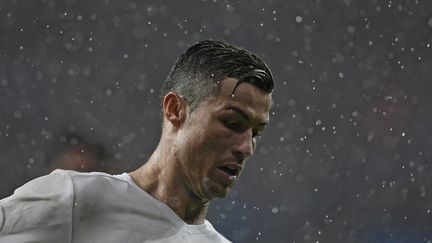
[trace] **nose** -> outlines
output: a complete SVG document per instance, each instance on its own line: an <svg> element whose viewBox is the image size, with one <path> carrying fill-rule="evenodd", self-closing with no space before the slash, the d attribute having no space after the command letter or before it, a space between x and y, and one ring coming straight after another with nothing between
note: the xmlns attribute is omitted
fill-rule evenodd
<svg viewBox="0 0 432 243"><path fill-rule="evenodd" d="M242 134L238 134L236 144L233 150L233 154L235 157L238 163L242 163L251 156L252 156L255 146L255 142L253 137L252 136L252 131L253 130L249 129Z"/></svg>

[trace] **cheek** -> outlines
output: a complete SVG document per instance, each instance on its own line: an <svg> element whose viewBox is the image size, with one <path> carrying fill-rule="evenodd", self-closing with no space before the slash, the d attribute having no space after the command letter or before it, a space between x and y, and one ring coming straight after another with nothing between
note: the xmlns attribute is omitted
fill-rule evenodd
<svg viewBox="0 0 432 243"><path fill-rule="evenodd" d="M213 161L229 151L233 144L236 140L236 134L217 122L211 124L207 123L201 123L201 126L189 126L188 130L180 140L180 148L181 150L182 145L186 149L186 153L195 158L194 160L202 161L203 160Z"/></svg>
<svg viewBox="0 0 432 243"><path fill-rule="evenodd" d="M197 163L204 163L211 167L214 163L218 161L220 157L227 157L226 155L230 150L230 145L234 138L228 134L224 133L216 132L210 132L210 131L205 134L207 135L202 137L198 140L194 141L195 144L192 152L197 159Z"/></svg>
<svg viewBox="0 0 432 243"><path fill-rule="evenodd" d="M197 167L203 167L198 165L202 164L205 161L209 160L212 155L212 150L215 150L215 146L214 139L211 139L210 134L207 133L201 130L196 128L196 129L186 134L179 139L178 150L182 151L183 157L188 163L192 163L197 165Z"/></svg>
<svg viewBox="0 0 432 243"><path fill-rule="evenodd" d="M222 130L214 135L211 139L209 139L208 145L208 149L211 150L211 153L215 153L219 156L222 156L231 151L232 146L233 147L236 140L236 135L231 132L227 132L226 130Z"/></svg>
<svg viewBox="0 0 432 243"><path fill-rule="evenodd" d="M218 139L217 139L213 137L205 137L207 138L199 142L197 150L198 154L199 154L204 157L208 157L206 158L212 157L220 153L220 145Z"/></svg>

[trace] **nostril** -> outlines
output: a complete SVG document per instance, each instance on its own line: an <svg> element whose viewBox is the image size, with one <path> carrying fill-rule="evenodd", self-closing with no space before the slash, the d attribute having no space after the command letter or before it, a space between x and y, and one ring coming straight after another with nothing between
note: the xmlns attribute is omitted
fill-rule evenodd
<svg viewBox="0 0 432 243"><path fill-rule="evenodd" d="M234 151L233 154L235 158L237 163L242 164L245 158L244 154L240 151Z"/></svg>

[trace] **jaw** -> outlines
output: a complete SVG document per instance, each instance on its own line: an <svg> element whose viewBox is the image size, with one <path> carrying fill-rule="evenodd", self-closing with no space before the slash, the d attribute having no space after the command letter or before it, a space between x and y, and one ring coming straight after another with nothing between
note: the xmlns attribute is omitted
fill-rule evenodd
<svg viewBox="0 0 432 243"><path fill-rule="evenodd" d="M217 168L215 168L215 170L211 172L205 184L206 192L211 195L211 199L222 198L226 197L230 192L232 187L234 186L237 181L237 179L234 181L229 182L225 181L222 181L219 174L224 172L219 172Z"/></svg>
<svg viewBox="0 0 432 243"><path fill-rule="evenodd" d="M208 204L213 200L217 198L222 198L226 197L229 193L233 185L226 185L217 181L213 179L212 174L201 179L200 183L184 182L184 187L188 200L193 203L199 205L204 205Z"/></svg>

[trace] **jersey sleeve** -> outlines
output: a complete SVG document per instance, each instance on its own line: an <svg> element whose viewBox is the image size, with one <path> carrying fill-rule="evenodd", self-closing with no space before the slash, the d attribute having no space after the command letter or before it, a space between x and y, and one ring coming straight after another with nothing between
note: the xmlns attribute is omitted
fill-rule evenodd
<svg viewBox="0 0 432 243"><path fill-rule="evenodd" d="M56 170L50 174L37 178L27 183L21 187L15 190L14 194L9 197L0 200L0 242L7 242L11 243L18 242L70 242L72 227L72 216L74 191L71 177L66 171L60 170Z"/></svg>

